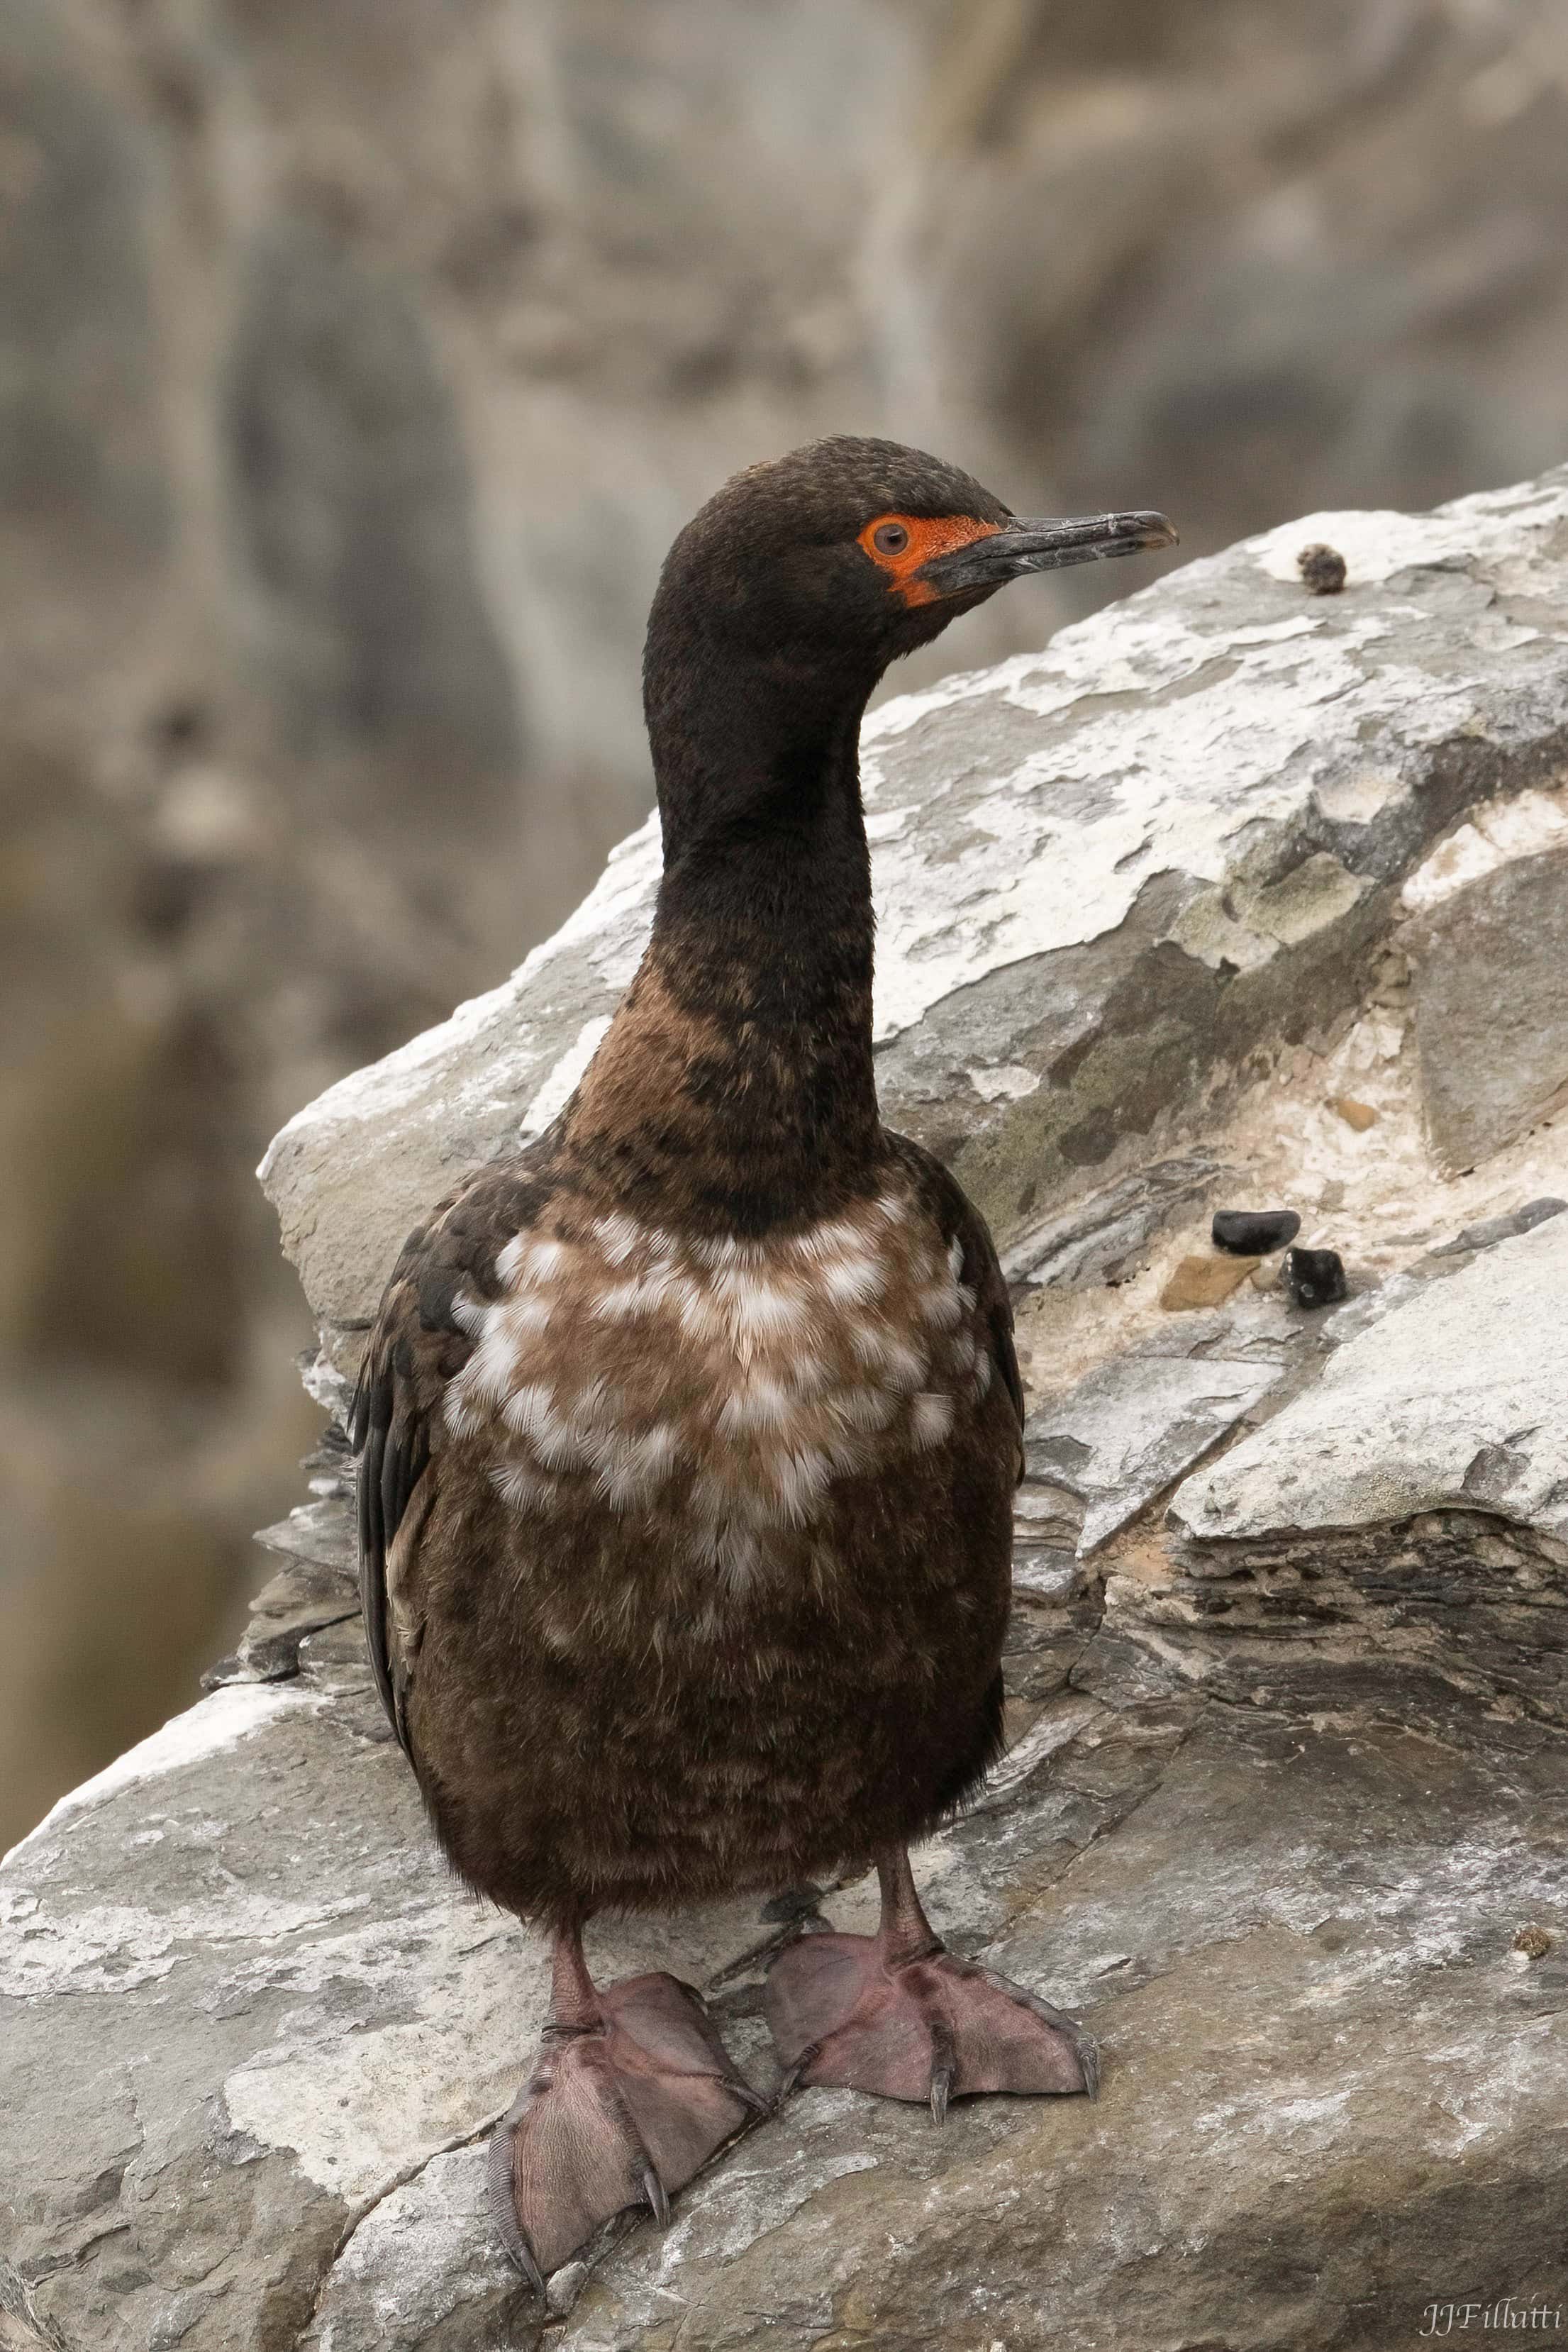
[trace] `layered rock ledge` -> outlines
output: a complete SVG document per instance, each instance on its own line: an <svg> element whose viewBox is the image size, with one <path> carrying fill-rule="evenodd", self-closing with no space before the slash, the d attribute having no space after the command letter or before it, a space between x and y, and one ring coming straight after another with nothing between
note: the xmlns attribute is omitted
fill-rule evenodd
<svg viewBox="0 0 1568 2352"><path fill-rule="evenodd" d="M275 1559L245 1637L200 1704L60 1805L0 1869L0 2348L668 2352L1322 2347L1414 2345L1433 2303L1568 2305L1560 2221L1568 2183L1568 474L1422 516L1318 515L1189 568L1025 658L885 708L866 730L881 931L880 1066L888 1114L943 1150L993 1215L1014 1290L1031 1404L1008 1660L1011 1749L983 1801L920 1858L938 1927L1088 2019L1106 2056L1100 2102L982 2101L928 2116L837 2092L800 2095L727 2150L679 2201L670 2232L626 2216L538 2303L507 2268L482 2213L482 2140L523 2067L544 2010L539 1948L444 1876L371 1691L354 1610L348 1465L335 1427L310 1466L314 1499L263 1538ZM543 1123L569 1093L641 948L657 856L649 831L625 845L580 912L504 987L300 1113L263 1171L323 1330L315 1391L339 1402L392 1249L460 1169ZM669 1965L705 1987L737 2057L768 2079L758 1994L769 1950L815 1920L864 1924L871 1891L861 1884L595 1932L602 1969ZM1294 1208L1304 1244L1342 1252L1349 1297L1316 1314L1292 1304L1270 1260L1217 1260L1206 1236L1214 1207ZM1309 597L1293 559L1312 540L1346 556L1343 594Z"/></svg>

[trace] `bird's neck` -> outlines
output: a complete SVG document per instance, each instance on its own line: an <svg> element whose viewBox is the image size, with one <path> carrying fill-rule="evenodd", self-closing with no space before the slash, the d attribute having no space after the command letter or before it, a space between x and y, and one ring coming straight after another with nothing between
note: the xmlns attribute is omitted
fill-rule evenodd
<svg viewBox="0 0 1568 2352"><path fill-rule="evenodd" d="M677 727L661 730L651 698L651 730L665 835L665 866L645 958L569 1114L568 1140L607 1173L627 1206L720 1230L757 1233L827 1213L864 1184L882 1150L872 1055L873 916L869 861L859 790L858 734L864 696L810 717L800 702L767 693L755 698L747 723L733 723L745 706L734 695L706 730L684 713Z"/></svg>

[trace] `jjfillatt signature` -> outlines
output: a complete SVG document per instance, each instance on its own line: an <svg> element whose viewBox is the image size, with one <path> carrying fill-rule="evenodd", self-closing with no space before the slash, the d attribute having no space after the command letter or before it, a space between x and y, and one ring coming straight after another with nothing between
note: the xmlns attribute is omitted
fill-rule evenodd
<svg viewBox="0 0 1568 2352"><path fill-rule="evenodd" d="M1510 2331L1562 2332L1563 2325L1563 2306L1542 2304L1526 2304L1508 2296L1488 2305L1478 2302L1433 2302L1425 2306L1421 2336L1437 2337L1465 2331Z"/></svg>

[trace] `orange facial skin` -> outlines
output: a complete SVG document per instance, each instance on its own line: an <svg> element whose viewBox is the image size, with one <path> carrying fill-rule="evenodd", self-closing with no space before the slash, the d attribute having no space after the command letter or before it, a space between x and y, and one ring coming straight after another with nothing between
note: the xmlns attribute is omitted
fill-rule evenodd
<svg viewBox="0 0 1568 2352"><path fill-rule="evenodd" d="M924 566L938 556L997 533L1001 526L964 516L918 517L892 512L877 516L858 534L858 543L889 577L895 592L905 605L915 608L937 601L938 591L917 577ZM878 534L894 534L901 530L906 535L903 544L894 551L877 546Z"/></svg>

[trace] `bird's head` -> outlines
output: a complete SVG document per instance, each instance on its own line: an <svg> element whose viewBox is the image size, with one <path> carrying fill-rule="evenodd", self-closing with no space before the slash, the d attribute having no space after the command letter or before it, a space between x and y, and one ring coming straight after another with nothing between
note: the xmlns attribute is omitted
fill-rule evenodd
<svg viewBox="0 0 1568 2352"><path fill-rule="evenodd" d="M1009 581L1030 573L1173 545L1177 535L1163 515L1146 510L1071 519L1023 520L965 472L918 450L880 439L833 436L741 472L725 485L678 535L665 562L650 622L650 660L694 633L734 657L788 677L841 678L867 691L889 663L934 638L952 619L988 599Z"/></svg>

